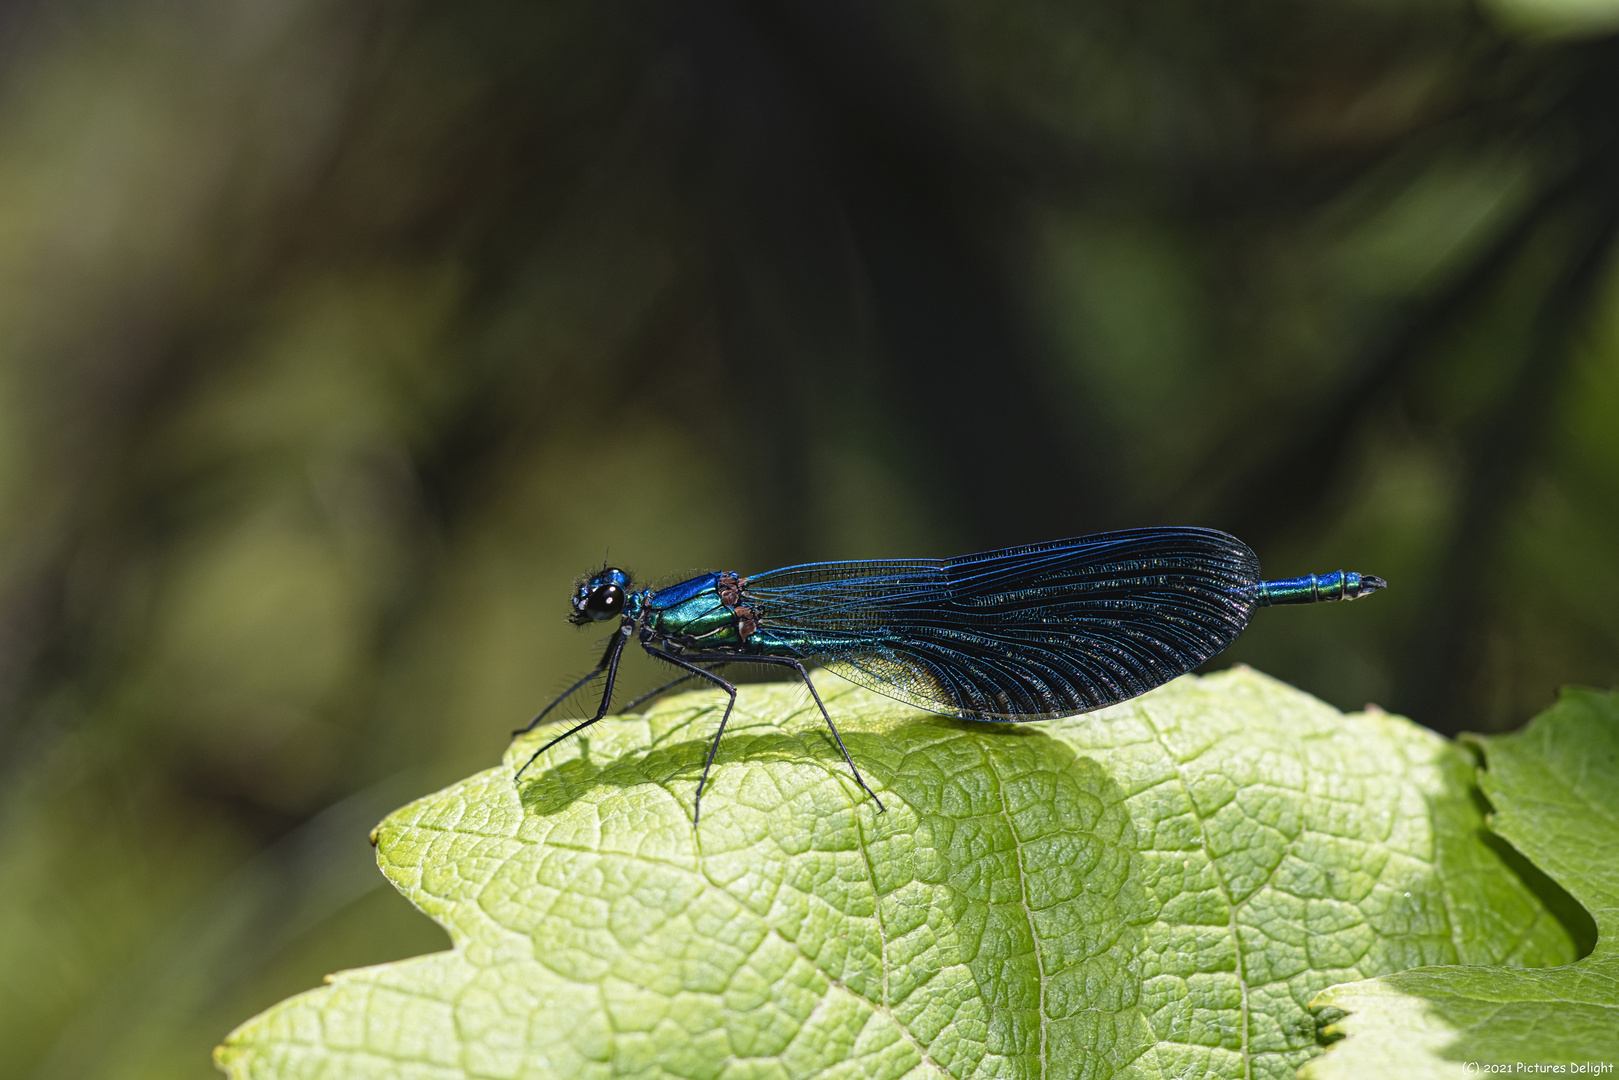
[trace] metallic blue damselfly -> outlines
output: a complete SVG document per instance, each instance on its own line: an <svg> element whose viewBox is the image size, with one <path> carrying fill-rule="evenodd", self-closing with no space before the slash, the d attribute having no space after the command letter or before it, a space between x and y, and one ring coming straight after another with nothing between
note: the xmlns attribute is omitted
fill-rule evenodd
<svg viewBox="0 0 1619 1080"><path fill-rule="evenodd" d="M547 748L607 716L624 647L635 637L648 654L681 670L679 678L626 705L627 710L687 681L706 680L731 696L707 754L694 805L695 824L702 792L735 701L736 687L717 672L729 664L787 667L807 686L858 785L882 807L854 764L805 666L813 663L863 686L935 713L975 720L1011 722L1079 715L1134 697L1187 672L1227 648L1259 607L1356 599L1387 586L1379 577L1343 571L1275 581L1262 581L1257 556L1239 539L1217 530L1178 527L1135 529L981 553L950 560L874 560L801 564L747 577L731 572L710 572L660 589L638 588L624 570L608 567L578 582L569 619L577 625L620 619L600 663L517 733L528 732L575 692L605 674L605 687L595 713L548 742L516 772L518 776Z"/></svg>

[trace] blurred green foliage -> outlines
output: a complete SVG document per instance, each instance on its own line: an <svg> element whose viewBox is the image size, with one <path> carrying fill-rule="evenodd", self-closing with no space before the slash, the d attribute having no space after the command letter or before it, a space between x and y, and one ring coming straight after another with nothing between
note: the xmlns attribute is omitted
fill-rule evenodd
<svg viewBox="0 0 1619 1080"><path fill-rule="evenodd" d="M764 568L802 558L949 553L1129 525L1196 522L1237 531L1277 575L1351 567L1390 578L1390 592L1347 609L1266 612L1231 654L1347 708L1373 700L1443 730L1504 730L1541 708L1561 681L1613 684L1619 667L1619 304L1608 265L1619 193L1619 45L1578 12L1534 33L1460 3L1203 6L1166 1L909 7L703 2L667 6L68 0L0 12L0 1071L34 1077L205 1077L210 1046L235 1022L338 967L416 954L445 943L371 869L364 829L400 801L496 761L507 735L597 654L562 618L567 584L604 555L654 578L699 567Z"/></svg>

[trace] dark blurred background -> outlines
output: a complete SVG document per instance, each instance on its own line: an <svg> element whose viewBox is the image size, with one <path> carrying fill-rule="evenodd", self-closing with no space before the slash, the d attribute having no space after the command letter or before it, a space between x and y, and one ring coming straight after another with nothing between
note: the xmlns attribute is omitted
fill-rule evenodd
<svg viewBox="0 0 1619 1080"><path fill-rule="evenodd" d="M852 556L941 555L1139 524L1210 524L1245 537L1273 576L1347 568L1386 575L1393 587L1363 605L1269 611L1215 667L1243 660L1348 709L1373 701L1444 732L1511 728L1548 703L1559 683L1619 680L1619 295L1610 265L1619 207L1619 44L1601 0L1250 2L1164 0L876 5L852 0L571 4L349 0L39 0L0 7L0 1075L41 1078L208 1077L207 1050L236 1022L335 969L443 948L445 937L382 883L364 839L370 824L407 799L497 761L510 731L598 657L595 636L564 623L570 583L606 555L648 576ZM650 664L632 660L629 690L651 686Z"/></svg>

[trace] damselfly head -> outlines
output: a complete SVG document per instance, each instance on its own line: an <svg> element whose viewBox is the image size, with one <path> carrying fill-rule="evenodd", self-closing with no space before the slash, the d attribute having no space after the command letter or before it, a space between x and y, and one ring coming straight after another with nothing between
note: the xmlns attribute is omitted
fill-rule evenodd
<svg viewBox="0 0 1619 1080"><path fill-rule="evenodd" d="M573 611L568 618L576 625L602 621L621 616L625 610L631 587L631 577L622 569L608 567L577 584L571 603Z"/></svg>

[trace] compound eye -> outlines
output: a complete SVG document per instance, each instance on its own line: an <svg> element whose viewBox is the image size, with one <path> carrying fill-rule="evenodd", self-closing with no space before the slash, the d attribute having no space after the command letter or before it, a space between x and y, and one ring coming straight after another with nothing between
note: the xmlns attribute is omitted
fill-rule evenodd
<svg viewBox="0 0 1619 1080"><path fill-rule="evenodd" d="M584 604L584 612L594 621L602 621L621 614L624 609L626 597L623 589L615 584L606 584L591 591Z"/></svg>

